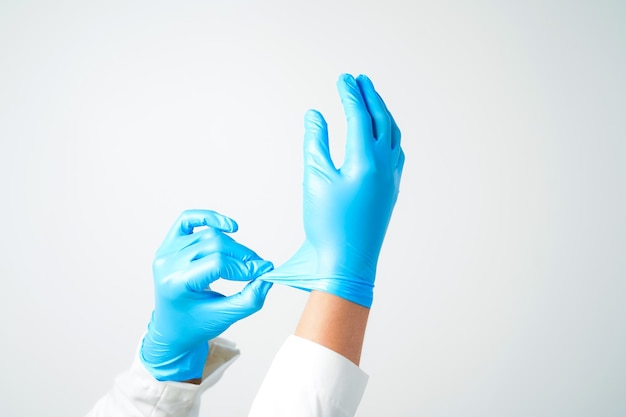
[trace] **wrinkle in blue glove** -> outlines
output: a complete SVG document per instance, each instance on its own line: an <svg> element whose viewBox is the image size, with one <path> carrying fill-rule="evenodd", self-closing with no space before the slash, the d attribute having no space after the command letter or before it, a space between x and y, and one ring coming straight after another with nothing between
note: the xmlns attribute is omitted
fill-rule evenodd
<svg viewBox="0 0 626 417"><path fill-rule="evenodd" d="M398 196L405 155L400 147L401 131L368 77L361 75L356 78L344 73L339 79L337 85L347 121L347 137L344 164L337 170L329 153L327 125L322 115L313 109L305 114L303 204L303 218L306 238L300 248L286 263L261 277L265 281L283 284L306 290L317 290L330 293L366 307L371 307L378 258L391 215Z"/></svg>

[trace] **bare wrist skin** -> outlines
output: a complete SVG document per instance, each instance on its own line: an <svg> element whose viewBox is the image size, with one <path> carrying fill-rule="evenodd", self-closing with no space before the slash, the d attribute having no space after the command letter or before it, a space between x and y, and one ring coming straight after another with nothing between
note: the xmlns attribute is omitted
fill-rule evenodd
<svg viewBox="0 0 626 417"><path fill-rule="evenodd" d="M202 381L202 378L197 378L193 379L187 380L181 382L188 383L196 385L200 385Z"/></svg>
<svg viewBox="0 0 626 417"><path fill-rule="evenodd" d="M342 355L357 365L359 365L366 326L370 309L331 294L312 290L295 332L295 335L312 341L328 348Z"/></svg>

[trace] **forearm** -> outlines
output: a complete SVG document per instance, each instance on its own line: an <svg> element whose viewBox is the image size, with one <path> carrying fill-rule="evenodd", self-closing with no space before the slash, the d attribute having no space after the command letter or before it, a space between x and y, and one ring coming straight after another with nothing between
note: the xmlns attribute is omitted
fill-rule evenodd
<svg viewBox="0 0 626 417"><path fill-rule="evenodd" d="M369 312L369 308L364 307L328 293L316 291L312 291L295 332L295 335L312 341L328 348L345 357L357 365L359 364Z"/></svg>

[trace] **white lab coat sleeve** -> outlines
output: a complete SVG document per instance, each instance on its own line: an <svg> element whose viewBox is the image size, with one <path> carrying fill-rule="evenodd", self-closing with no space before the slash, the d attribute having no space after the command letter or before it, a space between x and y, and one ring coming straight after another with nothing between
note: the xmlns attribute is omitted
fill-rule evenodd
<svg viewBox="0 0 626 417"><path fill-rule="evenodd" d="M358 366L343 356L327 348L306 339L291 335L278 352L259 390L249 413L249 417L343 417L354 416L367 385L368 377Z"/></svg>
<svg viewBox="0 0 626 417"><path fill-rule="evenodd" d="M96 403L93 409L88 413L86 417L198 417L201 394L220 379L224 372L238 357L240 352L233 343L224 339L218 338L211 341L209 353L203 372L203 379L200 385L178 382L164 382L156 380L145 368L141 362L138 351L130 369L117 377L112 389Z"/></svg>

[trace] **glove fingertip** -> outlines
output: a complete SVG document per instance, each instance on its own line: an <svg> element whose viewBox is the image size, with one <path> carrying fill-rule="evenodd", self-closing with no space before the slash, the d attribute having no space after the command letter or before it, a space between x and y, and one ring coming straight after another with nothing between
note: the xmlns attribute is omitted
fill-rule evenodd
<svg viewBox="0 0 626 417"><path fill-rule="evenodd" d="M362 91L365 89L363 88L368 89L372 91L376 91L373 85L373 83L369 77L364 74L361 74L357 76L356 81L359 86L360 90Z"/></svg>
<svg viewBox="0 0 626 417"><path fill-rule="evenodd" d="M236 221L228 217L224 217L223 220L224 231L229 233L233 233L238 231L238 225Z"/></svg>
<svg viewBox="0 0 626 417"><path fill-rule="evenodd" d="M254 278L264 274L274 269L274 266L272 262L265 260L259 260L255 259L247 261L248 269L250 273L250 276Z"/></svg>
<svg viewBox="0 0 626 417"><path fill-rule="evenodd" d="M267 295L273 284L259 279L255 279L249 283L241 292L240 295L242 299L246 300L244 304L245 308L244 309L248 315L255 311L257 311L261 309L265 301Z"/></svg>
<svg viewBox="0 0 626 417"><path fill-rule="evenodd" d="M356 86L356 81L354 77L350 74L346 73L343 73L339 75L337 83L338 85L345 84L352 86Z"/></svg>
<svg viewBox="0 0 626 417"><path fill-rule="evenodd" d="M316 130L326 130L327 124L325 119L321 113L317 110L313 109L308 109L304 116L305 128L307 131Z"/></svg>
<svg viewBox="0 0 626 417"><path fill-rule="evenodd" d="M257 294L258 293L264 299L267 295L269 291L272 287L273 283L258 279L253 281L253 284L255 284Z"/></svg>
<svg viewBox="0 0 626 417"><path fill-rule="evenodd" d="M215 228L219 230L224 232L229 233L237 231L238 227L236 221L231 218L227 216L212 210L205 210L204 216L202 220L203 224L208 227Z"/></svg>

